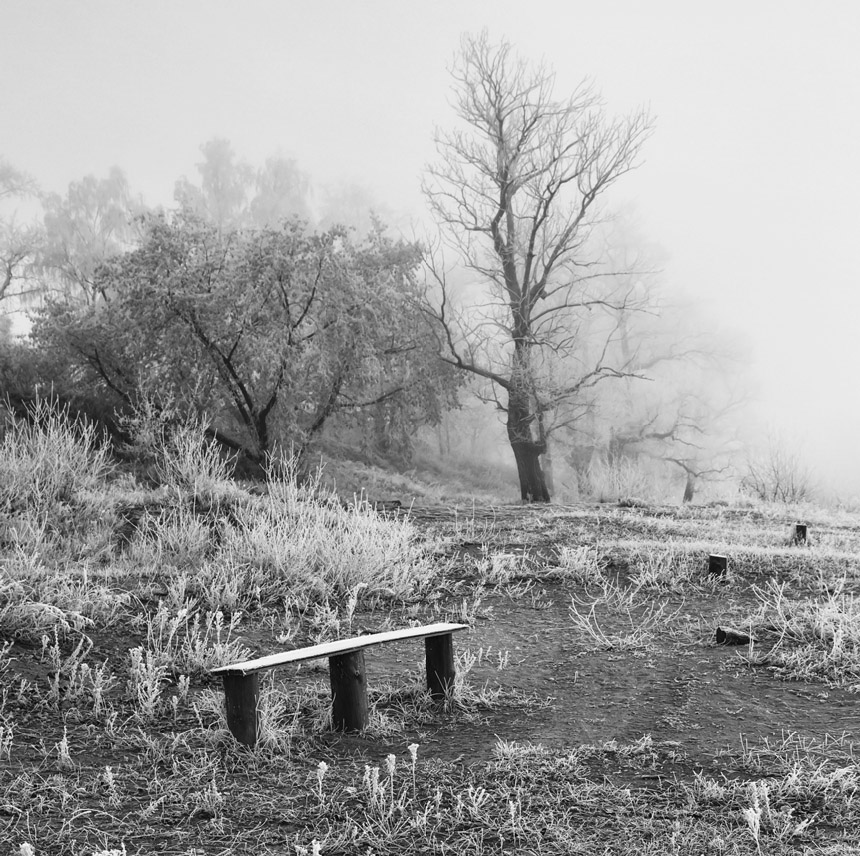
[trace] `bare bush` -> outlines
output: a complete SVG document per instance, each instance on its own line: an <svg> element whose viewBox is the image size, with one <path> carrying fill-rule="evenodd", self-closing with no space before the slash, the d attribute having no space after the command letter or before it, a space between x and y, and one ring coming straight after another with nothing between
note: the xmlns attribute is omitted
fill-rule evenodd
<svg viewBox="0 0 860 856"><path fill-rule="evenodd" d="M814 497L815 490L811 473L797 451L786 446L784 442L776 438L771 438L766 448L758 457L749 459L741 483L742 491L760 500L770 502L793 503L808 501Z"/></svg>

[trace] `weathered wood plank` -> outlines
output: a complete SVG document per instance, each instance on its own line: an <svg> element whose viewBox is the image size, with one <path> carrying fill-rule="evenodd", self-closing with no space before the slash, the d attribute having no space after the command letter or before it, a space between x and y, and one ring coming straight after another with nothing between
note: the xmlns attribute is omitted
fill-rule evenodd
<svg viewBox="0 0 860 856"><path fill-rule="evenodd" d="M245 675L289 663L335 656L349 653L387 642L413 638L424 638L448 634L468 628L469 625L450 623L435 624L349 638L279 653L216 668L211 670L212 674L236 673Z"/></svg>

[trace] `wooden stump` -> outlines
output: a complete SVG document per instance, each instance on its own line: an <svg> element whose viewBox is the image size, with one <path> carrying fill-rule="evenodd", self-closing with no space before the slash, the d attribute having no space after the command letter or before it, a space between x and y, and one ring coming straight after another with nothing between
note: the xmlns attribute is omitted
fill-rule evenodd
<svg viewBox="0 0 860 856"><path fill-rule="evenodd" d="M792 541L793 544L797 545L806 544L807 542L807 524L795 523Z"/></svg>
<svg viewBox="0 0 860 856"><path fill-rule="evenodd" d="M708 573L712 576L725 576L727 572L727 556L713 554L709 556Z"/></svg>
<svg viewBox="0 0 860 856"><path fill-rule="evenodd" d="M364 650L358 650L329 658L330 683L332 695L332 727L337 730L363 730L368 724L368 707Z"/></svg>
<svg viewBox="0 0 860 856"><path fill-rule="evenodd" d="M224 689L227 724L231 732L238 741L253 748L257 740L259 689L259 678L257 673L246 674L225 672L222 676Z"/></svg>
<svg viewBox="0 0 860 856"><path fill-rule="evenodd" d="M455 675L455 665L453 649L453 634L448 634L425 638L425 652L427 679L427 685L433 698L439 700L443 699L453 686Z"/></svg>

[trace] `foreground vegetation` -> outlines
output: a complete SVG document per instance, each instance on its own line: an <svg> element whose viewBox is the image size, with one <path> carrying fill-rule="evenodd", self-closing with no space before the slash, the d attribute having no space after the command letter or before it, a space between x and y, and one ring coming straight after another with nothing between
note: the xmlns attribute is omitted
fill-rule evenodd
<svg viewBox="0 0 860 856"><path fill-rule="evenodd" d="M559 598L572 661L657 661L663 649L706 655L714 646L708 603L720 600L723 618L752 638L731 660L736 668L823 692L854 693L860 686L860 634L856 604L860 527L854 514L802 510L813 532L810 545L792 545L789 524L799 511L780 506L649 508L602 506L378 513L365 501L344 505L313 479L299 483L288 461L272 461L265 491L236 484L197 424L139 437L138 460L147 459L147 482L118 467L93 431L42 404L31 421L10 424L0 454L0 854L301 854L844 853L860 846L857 769L852 736L837 725L816 737L788 732L777 743L742 739L693 758L684 744L657 732L584 744L496 738L506 717L560 716L549 684L532 691L516 668L519 652L488 648L485 640L506 611L524 628ZM442 709L435 707L422 686L420 662L405 671L392 654L388 676L370 681L371 725L363 736L336 736L329 729L326 671L275 672L263 689L261 740L253 751L237 745L226 729L219 685L207 676L211 668L251 655L377 629L448 618L471 623L474 632L460 642L457 685ZM729 577L713 580L702 569L709 551L729 555Z"/></svg>

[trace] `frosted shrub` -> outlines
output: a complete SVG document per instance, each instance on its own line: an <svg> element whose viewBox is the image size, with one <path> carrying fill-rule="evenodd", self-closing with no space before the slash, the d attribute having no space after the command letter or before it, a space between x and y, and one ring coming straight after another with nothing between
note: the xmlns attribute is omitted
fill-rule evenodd
<svg viewBox="0 0 860 856"><path fill-rule="evenodd" d="M181 414L180 409L170 401L163 401L150 394L145 394L137 402L131 413L120 419L120 424L133 439L126 450L140 465L148 467L159 483L178 492L187 492L193 496L210 498L221 494L229 485L231 462L222 452L220 444L207 435L208 423L199 417Z"/></svg>
<svg viewBox="0 0 860 856"><path fill-rule="evenodd" d="M129 679L127 683L127 692L137 708L136 716L143 722L151 722L157 714L160 706L160 698L163 686L168 674L168 668L150 651L137 647L129 650Z"/></svg>
<svg viewBox="0 0 860 856"><path fill-rule="evenodd" d="M130 599L128 593L113 592L91 578L89 566L84 562L77 566L72 565L59 570L44 565L38 553L26 551L18 545L0 566L0 629L29 638L38 638L45 632L55 629L64 634L73 629L79 630L95 624L104 628L115 622Z"/></svg>
<svg viewBox="0 0 860 856"><path fill-rule="evenodd" d="M294 590L311 591L318 598L334 595L345 595L361 586L366 594L402 595L421 585L432 574L429 561L415 541L413 529L407 521L381 518L370 509L359 507L344 509L311 503L283 503L271 498L268 506L241 510L238 514L239 526L225 533L222 556L232 565L251 567L266 572L255 577L260 581L262 601L281 602Z"/></svg>
<svg viewBox="0 0 860 856"><path fill-rule="evenodd" d="M188 675L204 674L212 668L247 658L250 654L249 650L233 637L241 618L241 613L235 613L227 620L220 611L203 613L184 607L173 613L162 601L156 612L146 618L147 654L152 657L153 662L171 672L181 672Z"/></svg>
<svg viewBox="0 0 860 856"><path fill-rule="evenodd" d="M109 468L106 446L99 444L98 432L93 425L70 417L68 409L48 400L39 399L30 409L27 419L13 418L0 445L0 508L43 512L51 510L59 503L68 503L85 492L96 489L108 474Z"/></svg>
<svg viewBox="0 0 860 856"><path fill-rule="evenodd" d="M242 568L264 602L282 602L298 590L316 597L341 596L360 589L366 595L402 595L421 587L431 576L432 566L418 542L412 525L406 520L380 516L365 503L343 508L335 496L320 486L320 474L301 482L297 479L295 461L283 460L269 469L269 501L235 509L236 525L226 530L219 559L232 567Z"/></svg>
<svg viewBox="0 0 860 856"><path fill-rule="evenodd" d="M588 469L588 483L591 496L599 502L614 502L649 496L652 492L651 480L639 461L623 458L612 462L594 462Z"/></svg>
<svg viewBox="0 0 860 856"><path fill-rule="evenodd" d="M128 550L129 557L142 564L160 565L166 562L178 567L200 565L211 550L213 534L209 526L192 512L185 505L168 509L162 515L144 514Z"/></svg>
<svg viewBox="0 0 860 856"><path fill-rule="evenodd" d="M596 548L586 545L579 545L575 546L563 545L559 553L559 566L566 576L570 576L575 581L582 585L597 584L604 582L601 557Z"/></svg>
<svg viewBox="0 0 860 856"><path fill-rule="evenodd" d="M229 480L231 467L230 460L223 456L220 445L206 435L206 425L202 422L190 419L172 429L166 441L160 448L156 461L156 468L160 481L165 485L188 491L195 496L213 496L222 491Z"/></svg>

